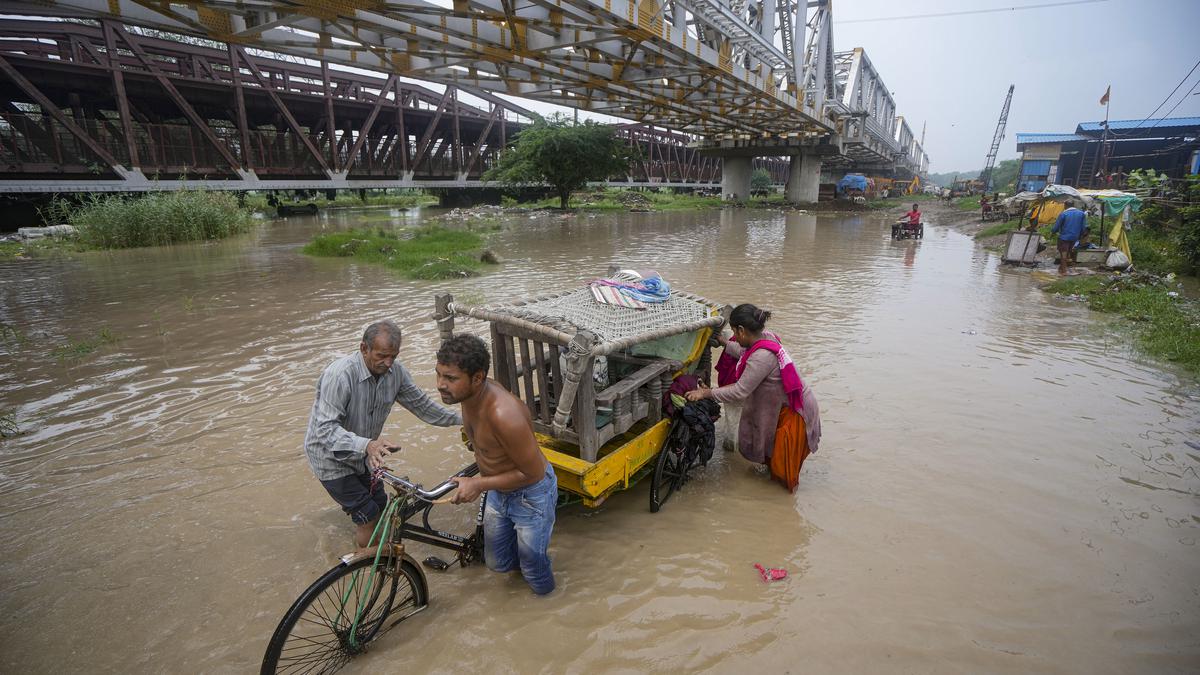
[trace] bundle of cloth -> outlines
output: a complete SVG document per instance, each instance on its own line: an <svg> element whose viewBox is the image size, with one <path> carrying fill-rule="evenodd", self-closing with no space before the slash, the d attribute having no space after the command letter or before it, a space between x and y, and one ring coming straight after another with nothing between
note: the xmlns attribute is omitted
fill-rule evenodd
<svg viewBox="0 0 1200 675"><path fill-rule="evenodd" d="M638 309L645 309L648 304L662 303L670 298L670 285L656 272L648 272L644 275L633 270L622 270L607 278L592 280L589 284L594 298L597 302Z"/></svg>

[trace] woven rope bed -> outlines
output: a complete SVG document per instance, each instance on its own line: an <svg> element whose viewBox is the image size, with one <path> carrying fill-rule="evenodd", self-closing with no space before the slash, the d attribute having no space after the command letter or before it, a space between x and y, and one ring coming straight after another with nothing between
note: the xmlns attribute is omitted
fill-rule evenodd
<svg viewBox="0 0 1200 675"><path fill-rule="evenodd" d="M645 309L634 309L597 302L588 287L565 293L542 296L509 304L474 307L452 302L448 308L452 313L489 321L498 321L530 330L562 344L570 343L577 334L585 332L591 336L593 345L591 353L598 356L642 342L723 324L723 318L713 315L718 306L701 297L674 290L666 302L649 304Z"/></svg>

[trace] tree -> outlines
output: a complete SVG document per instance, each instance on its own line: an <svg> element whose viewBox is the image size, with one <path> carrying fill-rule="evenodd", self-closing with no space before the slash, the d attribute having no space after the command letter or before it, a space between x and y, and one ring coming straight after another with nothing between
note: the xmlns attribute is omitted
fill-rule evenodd
<svg viewBox="0 0 1200 675"><path fill-rule="evenodd" d="M589 121L574 126L565 116L557 115L539 120L518 134L513 143L502 155L497 165L484 174L485 180L497 180L506 184L546 183L552 186L560 198L560 208L567 209L571 191L584 187L589 180L604 180L627 171L632 153L614 133L614 127Z"/></svg>
<svg viewBox="0 0 1200 675"><path fill-rule="evenodd" d="M766 193L770 191L773 183L772 177L769 171L765 169L760 168L753 171L751 177L751 189L752 193Z"/></svg>
<svg viewBox="0 0 1200 675"><path fill-rule="evenodd" d="M1011 193L1015 187L1020 161L1017 159L1007 159L1001 161L993 170L992 177L993 191Z"/></svg>

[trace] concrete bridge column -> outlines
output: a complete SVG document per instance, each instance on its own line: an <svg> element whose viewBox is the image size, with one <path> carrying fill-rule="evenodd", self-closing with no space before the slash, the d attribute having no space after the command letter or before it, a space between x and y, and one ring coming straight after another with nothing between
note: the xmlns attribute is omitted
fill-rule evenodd
<svg viewBox="0 0 1200 675"><path fill-rule="evenodd" d="M816 203L818 200L821 168L821 161L816 155L801 153L790 158L789 174L785 189L786 198L790 203L807 204Z"/></svg>
<svg viewBox="0 0 1200 675"><path fill-rule="evenodd" d="M752 157L737 157L725 156L722 161L722 199L745 201L749 199L751 187Z"/></svg>

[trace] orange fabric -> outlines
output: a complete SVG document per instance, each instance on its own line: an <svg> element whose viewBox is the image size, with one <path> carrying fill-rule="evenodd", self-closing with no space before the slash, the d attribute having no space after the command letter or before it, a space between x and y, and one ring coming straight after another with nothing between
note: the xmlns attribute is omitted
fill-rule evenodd
<svg viewBox="0 0 1200 675"><path fill-rule="evenodd" d="M790 492L794 492L798 484L800 471L803 463L810 453L808 445L804 420L800 414L785 406L780 410L772 454L769 463L769 467L772 477L781 482Z"/></svg>

